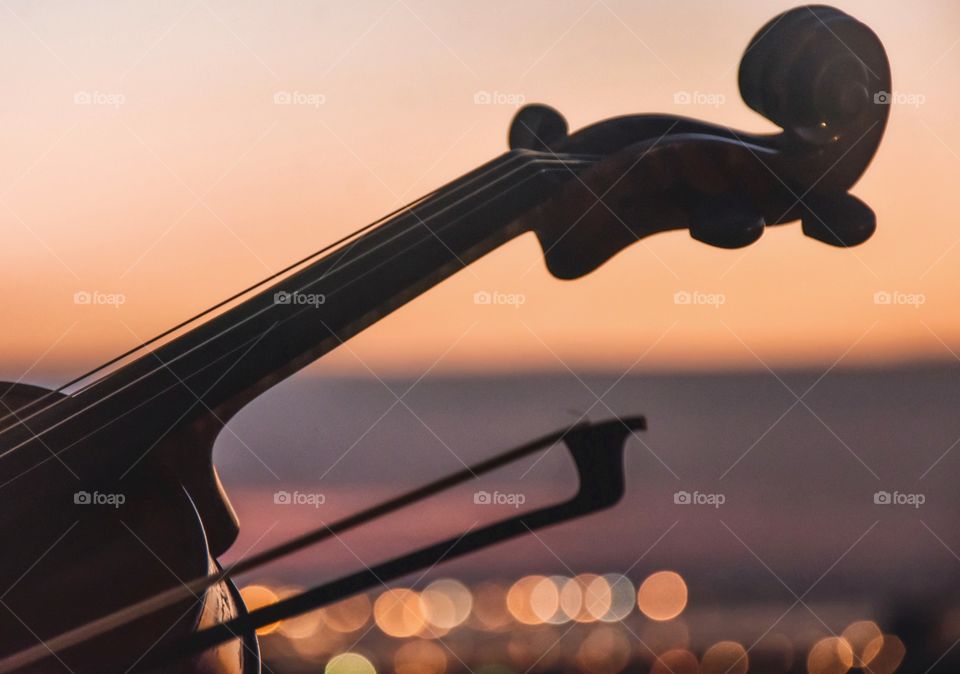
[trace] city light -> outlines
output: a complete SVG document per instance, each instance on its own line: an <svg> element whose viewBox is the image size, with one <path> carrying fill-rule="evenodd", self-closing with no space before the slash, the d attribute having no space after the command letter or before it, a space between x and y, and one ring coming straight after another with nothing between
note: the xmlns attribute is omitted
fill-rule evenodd
<svg viewBox="0 0 960 674"><path fill-rule="evenodd" d="M895 674L907 651L899 637L884 632L876 621L865 618L848 623L839 636L813 632L791 634L778 630L765 635L748 649L739 640L704 636L704 625L712 636L719 629L737 637L735 628L704 617L703 607L691 606L686 580L676 571L662 570L648 574L638 585L622 574L528 575L511 582L485 581L472 585L451 577L434 580L420 589L396 587L363 594L260 629L266 662L283 663L274 671L315 672L321 666L325 674L447 674L468 668L475 674L521 674L528 671L575 671L584 674L620 674L629 670L656 674L747 674L751 671L780 672L795 671L795 662L804 663L807 674L845 674L856 669L876 674ZM261 583L244 586L241 593L251 608L268 605L297 592L299 588Z"/></svg>

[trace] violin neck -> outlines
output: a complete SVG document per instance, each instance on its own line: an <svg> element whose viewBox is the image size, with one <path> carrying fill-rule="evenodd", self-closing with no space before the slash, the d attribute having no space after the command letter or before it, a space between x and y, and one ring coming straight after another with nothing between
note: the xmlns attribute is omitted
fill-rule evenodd
<svg viewBox="0 0 960 674"><path fill-rule="evenodd" d="M222 425L247 402L472 262L526 230L523 215L546 200L596 160L570 155L562 156L523 150L508 152L437 191L272 286L147 353L3 433L0 456L9 475L20 475L42 464L55 472L61 468L61 455L71 461L69 477L99 472L116 452L124 474L173 459L164 448L196 444L198 439L212 443ZM58 447L58 462L52 462L49 447Z"/></svg>
<svg viewBox="0 0 960 674"><path fill-rule="evenodd" d="M513 150L466 175L260 293L129 364L107 380L107 389L148 376L154 393L165 383L179 389L188 387L221 422L259 394L357 334L365 328L525 230L521 215L545 200L560 186L591 164L592 160Z"/></svg>

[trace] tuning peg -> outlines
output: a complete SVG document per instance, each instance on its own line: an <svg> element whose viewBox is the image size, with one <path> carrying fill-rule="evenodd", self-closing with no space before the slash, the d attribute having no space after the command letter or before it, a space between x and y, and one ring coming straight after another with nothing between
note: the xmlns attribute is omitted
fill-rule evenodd
<svg viewBox="0 0 960 674"><path fill-rule="evenodd" d="M854 196L847 194L839 195L815 195L805 201L805 208L802 218L802 229L805 235L831 245L839 247L849 247L858 245L869 239L876 229L876 216L872 209Z"/></svg>
<svg viewBox="0 0 960 674"><path fill-rule="evenodd" d="M509 147L513 149L526 149L540 151L550 151L552 146L567 137L568 131L567 121L555 108L540 104L532 104L524 107L517 112L511 124L508 137Z"/></svg>
<svg viewBox="0 0 960 674"><path fill-rule="evenodd" d="M721 199L710 201L694 209L694 217L689 231L693 238L716 247L731 249L744 247L753 243L762 236L765 226L765 221L762 215L748 203L733 199Z"/></svg>

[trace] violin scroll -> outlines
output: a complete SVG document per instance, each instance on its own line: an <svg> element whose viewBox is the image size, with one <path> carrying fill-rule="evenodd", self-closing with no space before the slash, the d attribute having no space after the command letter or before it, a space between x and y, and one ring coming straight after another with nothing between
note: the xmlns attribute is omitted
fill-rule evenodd
<svg viewBox="0 0 960 674"><path fill-rule="evenodd" d="M835 8L807 5L785 12L765 25L749 43L741 63L738 82L745 103L783 129L779 134L756 134L679 116L647 114L614 118L567 135L561 115L547 106L529 106L518 112L510 132L511 147L542 151L562 160L564 153L599 157L595 164L561 186L555 196L530 213L528 224L540 240L550 272L568 280L589 273L625 247L646 236L675 229L687 229L693 238L719 248L739 248L758 241L767 226L801 220L803 234L833 246L848 247L865 242L876 229L876 216L868 206L848 193L868 166L880 144L889 114L890 69L882 44L867 26Z"/></svg>
<svg viewBox="0 0 960 674"><path fill-rule="evenodd" d="M774 18L758 31L747 47L739 69L739 86L742 98L748 106L785 130L806 142L820 145L837 142L839 137L853 132L854 140L874 121L884 121L888 107L874 104L879 79L890 79L883 47L873 32L865 25L837 9L823 6L798 7Z"/></svg>

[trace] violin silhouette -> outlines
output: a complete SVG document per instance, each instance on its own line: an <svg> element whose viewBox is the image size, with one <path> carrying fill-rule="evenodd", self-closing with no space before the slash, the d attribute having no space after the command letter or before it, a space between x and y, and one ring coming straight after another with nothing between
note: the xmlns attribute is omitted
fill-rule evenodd
<svg viewBox="0 0 960 674"><path fill-rule="evenodd" d="M215 561L233 543L240 527L212 466L213 441L232 415L255 397L481 256L523 233L534 232L542 245L547 267L557 278L574 279L590 272L631 243L659 232L686 228L696 240L727 249L756 242L767 226L800 220L805 235L834 246L854 246L868 239L877 225L871 209L849 193L879 147L888 117L889 67L882 44L868 27L833 7L812 6L793 9L771 20L749 43L740 66L739 85L745 103L781 128L779 133L759 135L672 115L637 115L614 118L570 134L561 114L544 105L521 108L509 129L509 152L94 370L72 394L12 383L0 400L0 616L0 672L103 672L145 670L169 672L234 674L259 672L255 627L309 610L431 564L615 504L624 490L622 452L628 436L644 427L642 418L618 419L566 429L452 475L223 569ZM323 585L272 606L247 613L230 577L400 509L498 466L564 441L579 472L580 490L567 502L517 516Z"/></svg>

